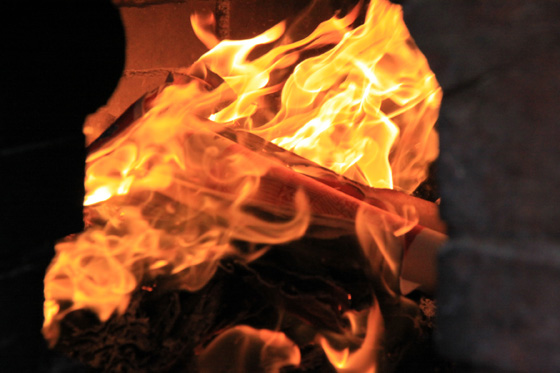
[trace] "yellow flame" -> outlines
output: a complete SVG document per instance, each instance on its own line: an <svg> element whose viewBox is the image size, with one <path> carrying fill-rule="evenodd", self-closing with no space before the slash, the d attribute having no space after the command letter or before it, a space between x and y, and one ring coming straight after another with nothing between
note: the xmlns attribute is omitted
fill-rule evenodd
<svg viewBox="0 0 560 373"><path fill-rule="evenodd" d="M385 0L371 1L363 26L351 29L360 11L357 7L342 18L335 17L322 23L307 37L289 43L289 37L257 58L250 57L256 46L270 44L282 39L286 24L281 23L253 39L221 42L211 35L212 18L197 16L192 17L195 33L211 48L189 71L196 79L184 84L170 85L160 92L146 113L116 139L90 155L87 160L85 184L88 228L83 233L57 244L55 257L45 277L44 334L52 344L56 341L59 321L69 312L84 308L94 310L102 321L126 309L131 293L144 278L163 275L180 277L185 290L195 291L205 285L215 272L218 261L229 254L253 260L260 252L240 253L232 243L236 240L267 244L278 244L297 239L305 233L311 218L308 197L301 191L293 196L292 215L281 221L269 221L248 210L258 198L262 180L272 166L217 135L215 130L226 127L248 130L352 179L372 186L389 187L410 192L425 178L427 165L437 157L437 135L433 128L441 97L441 91L423 56L414 44L403 22L400 7ZM368 317L368 331L360 349L336 352L324 341L324 346L334 364L344 371L366 371L375 365L371 362L380 315L373 309ZM389 257L392 272L398 270L398 255L380 247L385 260ZM225 82L211 90L205 79L214 73ZM375 240L375 235L364 225L362 240ZM323 54L303 60L304 52L326 50ZM390 227L392 235L408 227Z"/></svg>
<svg viewBox="0 0 560 373"><path fill-rule="evenodd" d="M224 41L199 60L221 75L239 97L226 108L212 115L214 121L247 129L283 147L359 182L377 187L399 189L410 193L425 179L427 166L438 154L437 134L433 130L441 98L441 90L425 59L414 43L403 22L400 7L387 1L372 1L368 10L365 23L353 30L349 29L357 14L357 9L341 19L335 17L323 23L308 37L296 42L278 47L252 61L247 60L248 53L256 44L270 42L279 37L280 25L252 40L236 42ZM303 51L336 43L335 47L325 53L305 60L293 67L293 72L285 82L270 81L271 75L295 65ZM275 112L255 115L258 110L267 111L262 97L281 89L281 103ZM262 116L272 118L263 122ZM235 49L235 57L230 56Z"/></svg>

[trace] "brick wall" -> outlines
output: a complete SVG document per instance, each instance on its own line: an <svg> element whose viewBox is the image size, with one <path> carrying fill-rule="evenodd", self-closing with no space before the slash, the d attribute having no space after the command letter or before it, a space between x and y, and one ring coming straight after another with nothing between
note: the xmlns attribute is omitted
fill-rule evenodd
<svg viewBox="0 0 560 373"><path fill-rule="evenodd" d="M105 105L98 109L96 113L88 117L88 125L97 129L91 133L86 134L88 142L92 141L128 107L142 95L162 85L170 73L180 68L188 67L208 50L195 36L190 23L190 15L196 12L214 12L217 24L217 33L221 38L244 39L253 37L266 30L281 21L296 14L310 2L291 0L282 2L282 7L278 3L255 0L191 0L187 1L163 0L112 0L119 10L126 34L126 51L125 68L116 89ZM329 17L333 11L327 5L323 17Z"/></svg>
<svg viewBox="0 0 560 373"><path fill-rule="evenodd" d="M188 1L157 1L137 0L121 1L115 0L124 26L126 41L126 54L124 71L115 90L105 105L98 109L96 113L88 117L88 125L97 129L93 132L86 134L89 143L93 140L123 112L129 106L145 93L157 88L164 83L169 73L181 67L188 67L201 55L208 49L197 39L190 25L190 15L196 10L214 11L217 1L206 0Z"/></svg>

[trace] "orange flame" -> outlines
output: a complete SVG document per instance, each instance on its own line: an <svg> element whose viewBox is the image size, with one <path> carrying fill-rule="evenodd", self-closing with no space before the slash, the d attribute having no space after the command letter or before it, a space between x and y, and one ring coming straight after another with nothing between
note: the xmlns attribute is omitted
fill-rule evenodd
<svg viewBox="0 0 560 373"><path fill-rule="evenodd" d="M383 321L380 309L376 303L368 310L360 312L352 311L345 313L345 317L350 321L350 328L345 335L335 335L331 333L325 333L325 336L319 336L318 339L328 358L331 363L339 373L375 373L377 356L379 351L378 341L383 329ZM332 348L329 338L336 341L338 345L351 344L356 344L359 346L351 350L351 347L336 348Z"/></svg>
<svg viewBox="0 0 560 373"><path fill-rule="evenodd" d="M211 33L213 18L196 15L191 18L195 32L206 45L212 48L190 68L191 82L167 86L151 101L149 110L128 129L103 147L90 154L86 166L86 231L56 245L56 255L45 277L44 335L53 344L57 339L59 321L71 311L85 308L95 311L102 321L126 309L131 293L145 277L164 275L180 277L184 289L192 291L203 287L214 274L218 261L226 255L236 255L250 262L263 252L240 253L231 242L237 240L266 244L277 244L292 241L304 235L311 219L310 197L300 190L291 200L292 214L281 221L269 221L253 214L248 208L257 198L264 177L273 167L217 136L215 131L227 127L249 131L352 179L367 185L412 192L426 176L427 165L438 155L438 139L434 127L441 98L441 90L424 57L415 45L402 21L401 7L386 0L377 0L370 3L363 26L351 29L361 10L357 7L342 18L335 17L322 23L308 37L292 42L284 34L285 24L281 23L253 39L221 42ZM364 372L375 368L373 352L382 322L377 305L366 315L348 315L349 320L367 320L367 329L354 327L349 335L362 347L335 350L325 338L320 341L333 365L342 371ZM406 225L372 227L370 218L360 211L356 223L358 235L370 262L375 265L379 254L389 266L390 277L399 271L400 252L391 250L391 241L412 226ZM249 58L256 46L279 41L283 41L256 59ZM285 340L278 349L288 352L286 362L299 364L299 356ZM224 80L212 90L204 79L214 75ZM328 48L328 52L303 60L304 52ZM280 96L276 103L273 93Z"/></svg>
<svg viewBox="0 0 560 373"><path fill-rule="evenodd" d="M199 368L201 372L214 372L223 371L224 367L228 367L227 371L240 373L251 372L268 372L272 373L279 372L283 366L296 366L300 364L301 356L299 348L284 333L264 329L258 330L241 324L222 333L201 352L199 359Z"/></svg>

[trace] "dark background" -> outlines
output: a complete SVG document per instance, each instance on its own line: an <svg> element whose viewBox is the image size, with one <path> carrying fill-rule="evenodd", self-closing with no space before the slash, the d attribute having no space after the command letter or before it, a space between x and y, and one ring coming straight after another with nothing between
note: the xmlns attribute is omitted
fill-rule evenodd
<svg viewBox="0 0 560 373"><path fill-rule="evenodd" d="M109 0L71 1L57 1L43 2L9 2L9 6L2 6L2 47L3 83L2 114L0 140L1 201L0 244L0 371L7 372L16 371L75 371L79 368L50 352L41 336L43 291L43 275L54 253L54 244L57 239L82 229L82 212L85 148L82 127L85 117L107 101L114 89L123 69L125 48L124 33L119 14Z"/></svg>

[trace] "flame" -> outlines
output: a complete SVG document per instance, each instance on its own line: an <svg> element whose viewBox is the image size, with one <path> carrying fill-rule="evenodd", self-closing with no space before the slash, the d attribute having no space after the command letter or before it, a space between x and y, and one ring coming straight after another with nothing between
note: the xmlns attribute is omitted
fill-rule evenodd
<svg viewBox="0 0 560 373"><path fill-rule="evenodd" d="M219 41L212 33L213 16L194 15L191 19L196 34L210 49L187 72L188 80L165 87L147 105L146 112L127 129L87 156L85 181L86 231L56 244L56 255L45 276L44 335L53 345L58 335L58 323L72 310L92 309L102 321L126 309L132 292L145 279L162 275L178 277L183 288L192 292L204 286L215 273L219 260L230 255L250 261L259 257L264 251L240 252L232 242L236 240L272 245L291 241L304 236L314 211L312 201L303 189L286 198L272 196L265 207L285 219L270 221L250 210L262 197L262 182L273 173L280 174L283 166L265 160L216 133L225 128L248 131L349 178L371 186L412 192L426 176L427 165L438 156L438 138L434 128L442 92L422 53L416 47L403 22L400 7L385 0L371 1L363 24L354 28L361 3L343 17L334 17L322 23L307 37L294 41L286 34L286 23L279 24L252 39ZM375 370L374 352L383 321L377 305L367 312L346 315L353 326L347 337L354 345L336 351L325 337L319 341L335 367L342 372L363 372ZM392 277L399 271L400 252L391 250L391 242L413 226L414 216L398 226L370 217L361 209L356 218L357 233L373 268L382 257ZM246 335L255 336L287 357L273 369L289 364L298 365L300 356L282 333L237 329ZM290 205L288 211L273 204L276 197ZM257 46L269 50L254 59L252 54Z"/></svg>
<svg viewBox="0 0 560 373"><path fill-rule="evenodd" d="M265 329L258 330L248 326L242 325L232 328L222 333L201 352L199 358L199 368L202 373L222 371L227 367L227 371L240 373L251 372L268 372L272 373L279 372L282 367L289 366L299 366L301 359L300 351L296 344L287 337L284 333Z"/></svg>
<svg viewBox="0 0 560 373"><path fill-rule="evenodd" d="M379 306L376 304L369 309L361 312L353 311L348 311L344 316L348 319L350 326L345 335L336 335L332 333L327 333L323 336L319 336L318 340L331 363L339 373L375 373L377 356L379 348L379 338L382 333L383 327L383 319ZM358 348L343 347L342 349L332 347L329 339L335 340L339 345L350 344L358 345Z"/></svg>
<svg viewBox="0 0 560 373"><path fill-rule="evenodd" d="M295 153L359 182L375 187L399 189L410 193L425 179L427 165L438 156L438 135L432 130L436 120L441 99L441 90L423 55L415 45L403 21L400 7L387 1L372 1L363 25L352 30L351 26L358 14L358 7L343 18L333 18L323 23L308 37L296 42L278 47L251 62L247 60L248 53L256 44L267 43L277 39L284 26L280 24L254 39L239 42L223 41L199 60L219 74L239 96L227 107L211 116L213 121L247 129ZM332 44L337 44L326 53L305 60L293 67L304 51ZM274 114L262 101L265 96L281 89L281 103ZM294 71L285 82L276 82L272 77L291 67ZM263 116L272 118L264 122L258 120Z"/></svg>
<svg viewBox="0 0 560 373"><path fill-rule="evenodd" d="M399 275L401 272L401 265L403 254L403 245L400 244L404 234L410 231L418 223L418 217L415 210L406 208L403 212L403 220L389 220L386 216L378 214L364 208L360 208L356 215L355 224L356 232L360 245L366 256L372 269L377 273L385 280L386 284L392 291L397 291Z"/></svg>

